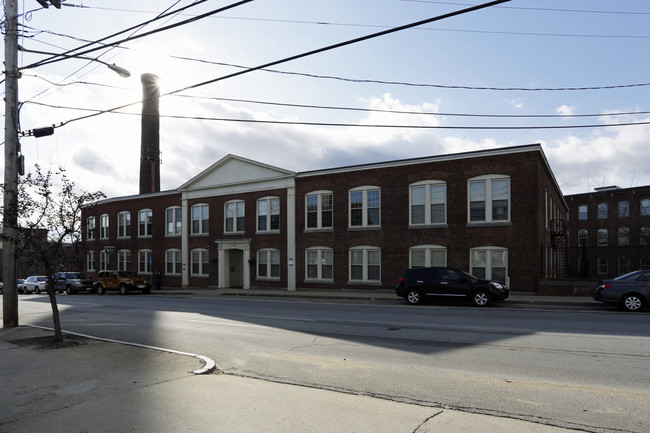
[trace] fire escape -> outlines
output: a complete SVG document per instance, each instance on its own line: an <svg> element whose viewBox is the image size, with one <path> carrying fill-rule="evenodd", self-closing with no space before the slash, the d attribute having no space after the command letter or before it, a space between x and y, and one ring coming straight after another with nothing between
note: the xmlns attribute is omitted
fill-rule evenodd
<svg viewBox="0 0 650 433"><path fill-rule="evenodd" d="M568 241L566 225L566 220L562 219L551 220L551 237L553 254L555 259L555 263L556 277L563 278L568 276Z"/></svg>

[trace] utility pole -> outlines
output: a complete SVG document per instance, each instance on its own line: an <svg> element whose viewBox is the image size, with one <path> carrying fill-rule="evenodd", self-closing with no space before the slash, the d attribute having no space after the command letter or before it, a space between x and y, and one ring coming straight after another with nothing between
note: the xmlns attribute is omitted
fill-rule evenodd
<svg viewBox="0 0 650 433"><path fill-rule="evenodd" d="M17 169L18 155L18 83L19 73L17 63L17 39L18 35L17 20L18 13L17 0L5 0L5 137L4 196L3 231L2 253L3 280L3 327L18 327L18 301L16 271L16 243L18 239L17 209L18 201L18 173Z"/></svg>

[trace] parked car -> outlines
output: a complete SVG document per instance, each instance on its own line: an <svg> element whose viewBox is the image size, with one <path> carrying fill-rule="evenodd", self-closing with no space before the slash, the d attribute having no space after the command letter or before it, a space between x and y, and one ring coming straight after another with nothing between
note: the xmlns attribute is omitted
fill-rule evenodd
<svg viewBox="0 0 650 433"><path fill-rule="evenodd" d="M65 291L66 294L74 294L83 291L90 291L94 290L94 281L82 272L59 272L54 275L54 282L56 290L61 292Z"/></svg>
<svg viewBox="0 0 650 433"><path fill-rule="evenodd" d="M107 291L114 290L118 290L120 294L125 295L134 290L144 293L149 293L151 289L151 282L144 278L138 276L136 272L127 271L106 270L108 271L99 271L95 286L95 290L99 295L103 295Z"/></svg>
<svg viewBox="0 0 650 433"><path fill-rule="evenodd" d="M474 306L483 307L494 301L504 300L509 297L510 291L504 284L499 282L479 279L465 272L449 267L428 267L411 269L407 270L399 280L396 289L396 294L404 299L410 304L419 304L431 299L461 299L470 301Z"/></svg>
<svg viewBox="0 0 650 433"><path fill-rule="evenodd" d="M23 289L24 293L34 293L39 294L42 292L46 292L47 278L46 276L30 276L23 282Z"/></svg>
<svg viewBox="0 0 650 433"><path fill-rule="evenodd" d="M17 290L20 294L24 293L24 279L17 279Z"/></svg>
<svg viewBox="0 0 650 433"><path fill-rule="evenodd" d="M594 292L594 299L601 302L617 304L620 308L631 312L640 311L647 306L650 299L650 269L636 271L623 275L611 280L599 281Z"/></svg>

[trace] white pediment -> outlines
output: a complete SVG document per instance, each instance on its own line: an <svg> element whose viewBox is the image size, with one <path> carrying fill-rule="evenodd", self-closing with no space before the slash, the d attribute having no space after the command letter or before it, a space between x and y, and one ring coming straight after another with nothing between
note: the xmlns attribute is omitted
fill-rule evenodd
<svg viewBox="0 0 650 433"><path fill-rule="evenodd" d="M178 188L179 191L194 197L212 195L221 195L268 189L283 188L294 186L295 173L288 170L282 169L234 155L228 155L223 158Z"/></svg>

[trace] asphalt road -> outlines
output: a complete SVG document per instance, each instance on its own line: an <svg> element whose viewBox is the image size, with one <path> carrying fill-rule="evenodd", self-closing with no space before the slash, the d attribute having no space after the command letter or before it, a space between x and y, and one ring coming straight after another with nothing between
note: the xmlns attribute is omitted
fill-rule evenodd
<svg viewBox="0 0 650 433"><path fill-rule="evenodd" d="M57 296L64 330L205 355L215 360L219 368L228 373L419 404L510 417L592 432L650 432L650 391L650 314L622 314L617 311L563 308L543 309L500 307L477 309L460 305L410 306L397 302L298 300L220 297L204 299L145 296ZM51 313L47 295L20 296L20 323L51 326Z"/></svg>

